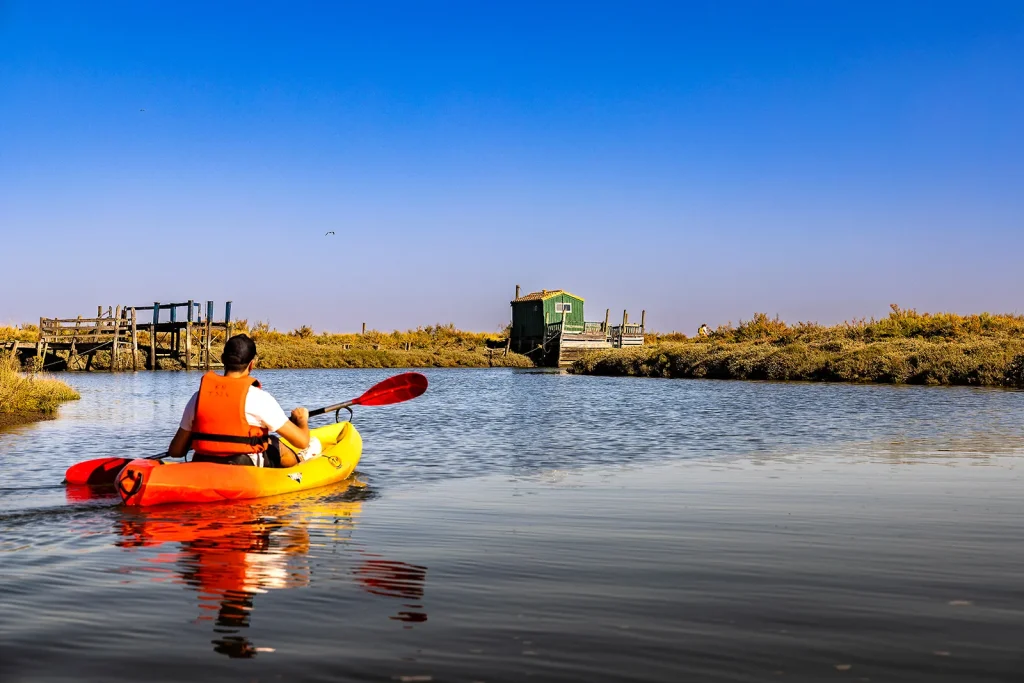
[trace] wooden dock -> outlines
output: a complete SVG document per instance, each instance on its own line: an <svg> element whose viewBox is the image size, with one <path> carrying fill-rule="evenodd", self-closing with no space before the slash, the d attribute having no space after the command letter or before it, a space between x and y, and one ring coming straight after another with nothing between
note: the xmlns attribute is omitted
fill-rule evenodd
<svg viewBox="0 0 1024 683"><path fill-rule="evenodd" d="M48 370L92 370L97 354L103 354L108 371L150 369L160 369L160 359L173 359L187 370L220 367L220 361L211 354L212 345L224 343L232 334L231 302L225 303L223 320L215 320L213 301L207 301L205 317L200 302L190 301L165 304L156 301L152 306L98 306L96 318L40 318L38 342L5 342L3 352L18 356L23 363L35 357L37 368Z"/></svg>
<svg viewBox="0 0 1024 683"><path fill-rule="evenodd" d="M643 346L645 338L645 325L646 311L642 311L640 324L629 324L628 311L624 311L621 325L609 326L609 311L606 310L605 322L589 322L574 326L561 321L548 324L545 329L545 334L538 352L541 357L533 359L540 365L551 367L569 367L589 351L606 349Z"/></svg>

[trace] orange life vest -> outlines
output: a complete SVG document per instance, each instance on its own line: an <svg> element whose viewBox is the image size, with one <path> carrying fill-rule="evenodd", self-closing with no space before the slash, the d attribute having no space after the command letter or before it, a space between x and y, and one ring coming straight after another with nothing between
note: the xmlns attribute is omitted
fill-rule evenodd
<svg viewBox="0 0 1024 683"><path fill-rule="evenodd" d="M202 378L198 394L191 438L191 445L197 454L217 456L226 456L264 452L269 445L269 432L266 428L248 425L245 413L245 403L249 388L253 386L260 387L260 382L249 376L231 378L208 371Z"/></svg>

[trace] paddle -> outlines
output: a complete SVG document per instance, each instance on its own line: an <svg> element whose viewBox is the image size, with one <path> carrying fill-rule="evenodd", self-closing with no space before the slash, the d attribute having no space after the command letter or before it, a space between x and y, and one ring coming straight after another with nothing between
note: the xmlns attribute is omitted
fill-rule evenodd
<svg viewBox="0 0 1024 683"><path fill-rule="evenodd" d="M347 409L351 412L351 405L376 406L388 405L406 401L421 395L426 391L428 384L427 378L419 373L409 372L394 376L376 384L358 397L352 400L316 409L309 412L310 417ZM65 473L65 484L112 485L120 472L133 458L108 457L89 460L71 466ZM167 451L145 457L156 460L167 457Z"/></svg>

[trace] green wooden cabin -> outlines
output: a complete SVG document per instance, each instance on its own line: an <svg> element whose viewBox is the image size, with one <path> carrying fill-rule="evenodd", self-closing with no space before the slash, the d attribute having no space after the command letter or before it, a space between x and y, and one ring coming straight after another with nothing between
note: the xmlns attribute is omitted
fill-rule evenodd
<svg viewBox="0 0 1024 683"><path fill-rule="evenodd" d="M562 322L564 314L565 329L583 331L584 327L584 299L563 290L543 290L519 296L511 302L512 314L510 345L513 351L524 354L542 344L545 338L545 331L548 325Z"/></svg>

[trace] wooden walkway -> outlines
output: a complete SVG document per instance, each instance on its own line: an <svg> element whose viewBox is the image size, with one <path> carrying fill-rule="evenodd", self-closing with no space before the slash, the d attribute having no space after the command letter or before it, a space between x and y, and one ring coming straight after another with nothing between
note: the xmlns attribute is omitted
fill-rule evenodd
<svg viewBox="0 0 1024 683"><path fill-rule="evenodd" d="M41 358L42 370L91 370L97 353L109 354L109 370L159 369L159 359L168 358L181 363L186 369L220 367L220 362L211 355L211 346L224 343L232 334L231 301L225 304L223 320L215 320L213 301L207 301L205 318L200 303L190 300L186 302L163 304L156 302L151 306L124 306L98 307L96 317L62 319L41 317L39 324L40 335L38 342L4 342L3 349L6 353L19 356L23 361L33 357Z"/></svg>
<svg viewBox="0 0 1024 683"><path fill-rule="evenodd" d="M545 335L539 348L542 358L533 359L540 365L554 367L569 367L589 351L597 350L638 346L643 346L645 339L645 325L646 311L642 311L640 324L629 324L628 311L624 311L621 325L609 326L609 311L606 310L605 322L585 322L582 327L568 325L563 321L547 324Z"/></svg>

